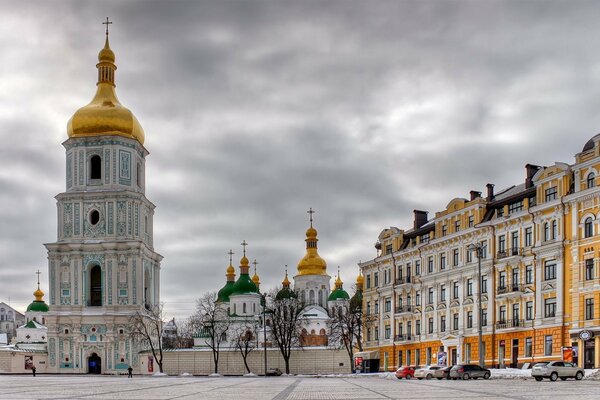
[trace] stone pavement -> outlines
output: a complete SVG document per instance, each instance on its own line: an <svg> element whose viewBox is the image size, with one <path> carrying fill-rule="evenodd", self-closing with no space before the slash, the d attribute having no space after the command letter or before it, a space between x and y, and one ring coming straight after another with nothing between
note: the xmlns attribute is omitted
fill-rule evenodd
<svg viewBox="0 0 600 400"><path fill-rule="evenodd" d="M0 399L141 399L145 400L192 399L256 400L261 399L286 400L331 400L362 399L366 400L393 399L420 399L476 400L509 399L520 400L543 399L565 399L590 400L600 398L600 381L568 381L551 382L547 381L492 379L488 381L429 381L384 379L376 377L347 377L325 378L303 377L219 377L215 378L199 377L135 377L131 380L125 377L99 376L73 376L39 375L34 378L29 375L0 375Z"/></svg>

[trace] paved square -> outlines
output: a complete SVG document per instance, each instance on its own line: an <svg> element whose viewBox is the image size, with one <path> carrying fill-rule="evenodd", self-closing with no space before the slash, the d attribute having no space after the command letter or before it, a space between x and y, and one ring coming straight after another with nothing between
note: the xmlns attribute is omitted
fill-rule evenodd
<svg viewBox="0 0 600 400"><path fill-rule="evenodd" d="M377 377L316 378L310 377L282 377L264 378L224 377L218 378L196 377L136 377L132 378L104 376L69 376L41 375L36 377L17 375L0 375L0 399L130 399L134 400L193 399L257 400L262 399L287 400L325 400L359 399L364 400L387 399L441 399L456 400L483 399L487 400L498 399L530 400L535 399L567 399L590 400L598 398L600 391L600 381L535 382L531 379L491 379L487 381L440 381L396 380Z"/></svg>

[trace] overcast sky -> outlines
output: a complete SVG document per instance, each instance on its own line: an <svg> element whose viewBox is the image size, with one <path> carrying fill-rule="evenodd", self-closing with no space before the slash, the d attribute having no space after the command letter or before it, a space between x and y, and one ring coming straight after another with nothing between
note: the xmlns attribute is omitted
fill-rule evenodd
<svg viewBox="0 0 600 400"><path fill-rule="evenodd" d="M486 182L494 183L497 190L525 181L525 163L549 165L557 161L572 163L586 141L600 131L600 3L592 1L209 1L77 1L1 1L0 52L0 299L22 310L33 300L37 268L43 271L42 289L49 287L44 243L56 241L56 194L64 190L66 123L75 111L90 101L95 91L97 55L104 43L104 18L112 19L110 38L117 62L117 93L122 103L133 111L146 131L147 165L147 197L156 204L154 249L162 254L161 293L169 315L184 317L192 313L196 297L223 286L230 247L236 252L234 266L239 264L242 240L248 241L248 258L257 260L263 290L280 284L286 263L292 275L305 252L304 234L308 225L308 207L315 209L315 226L319 232L319 251L333 276L339 264L346 289L352 286L358 271L357 262L374 258L377 235L385 227L411 228L413 209L430 210L430 218L454 197L468 197L469 190L484 191Z"/></svg>

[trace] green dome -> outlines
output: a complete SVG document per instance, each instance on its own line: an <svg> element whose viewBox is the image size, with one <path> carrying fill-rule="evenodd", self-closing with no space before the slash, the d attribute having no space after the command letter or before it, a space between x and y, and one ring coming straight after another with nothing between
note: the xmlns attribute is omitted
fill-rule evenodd
<svg viewBox="0 0 600 400"><path fill-rule="evenodd" d="M346 300L350 298L347 292L341 288L337 288L329 295L328 300L329 301L342 300L346 299Z"/></svg>
<svg viewBox="0 0 600 400"><path fill-rule="evenodd" d="M281 300L293 298L297 298L297 294L293 291L288 288L290 287L283 287L277 294L275 299L277 300Z"/></svg>
<svg viewBox="0 0 600 400"><path fill-rule="evenodd" d="M27 308L27 312L31 311L36 312L48 312L49 310L49 306L43 301L33 301Z"/></svg>
<svg viewBox="0 0 600 400"><path fill-rule="evenodd" d="M220 290L219 290L217 298L217 302L229 302L230 300L229 296L231 295L233 290L234 282L226 282L225 286Z"/></svg>
<svg viewBox="0 0 600 400"><path fill-rule="evenodd" d="M250 278L249 274L240 274L239 278L232 287L230 295L238 295L245 294L258 293L258 289L255 284Z"/></svg>

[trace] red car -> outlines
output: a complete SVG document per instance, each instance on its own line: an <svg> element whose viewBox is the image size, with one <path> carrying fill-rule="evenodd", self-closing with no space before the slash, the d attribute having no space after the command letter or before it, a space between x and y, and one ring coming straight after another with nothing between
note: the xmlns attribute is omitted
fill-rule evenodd
<svg viewBox="0 0 600 400"><path fill-rule="evenodd" d="M416 366L403 366L399 368L398 368L395 374L398 379L403 379L401 378L409 379L414 378L414 374L415 372Z"/></svg>

